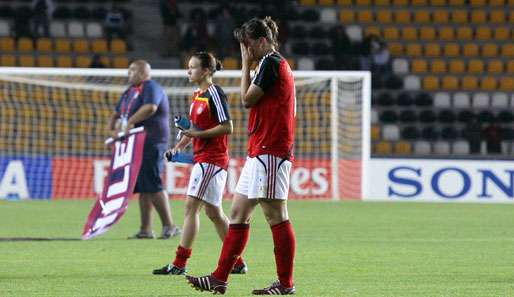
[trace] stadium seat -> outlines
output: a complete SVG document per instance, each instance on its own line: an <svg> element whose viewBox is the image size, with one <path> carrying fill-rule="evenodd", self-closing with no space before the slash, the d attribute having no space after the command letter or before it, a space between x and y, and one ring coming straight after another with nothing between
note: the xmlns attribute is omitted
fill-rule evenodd
<svg viewBox="0 0 514 297"><path fill-rule="evenodd" d="M238 60L232 57L225 57L227 58L223 59L223 68L229 70L238 69Z"/></svg>
<svg viewBox="0 0 514 297"><path fill-rule="evenodd" d="M436 128L435 126L427 126L423 128L421 132L421 137L422 139L431 141L435 140L439 138L439 132Z"/></svg>
<svg viewBox="0 0 514 297"><path fill-rule="evenodd" d="M390 42L388 45L390 52L393 56L398 56L403 55L404 51L403 46L403 44L398 42Z"/></svg>
<svg viewBox="0 0 514 297"><path fill-rule="evenodd" d="M89 68L89 66L91 63L91 59L89 56L85 56L81 55L76 57L75 62L76 67L83 68Z"/></svg>
<svg viewBox="0 0 514 297"><path fill-rule="evenodd" d="M399 74L405 74L409 72L409 64L407 60L405 59L399 58L395 58L392 63L392 69L394 73Z"/></svg>
<svg viewBox="0 0 514 297"><path fill-rule="evenodd" d="M477 59L473 59L468 62L468 72L471 73L480 74L484 72L484 62L481 60Z"/></svg>
<svg viewBox="0 0 514 297"><path fill-rule="evenodd" d="M426 73L428 70L428 65L427 60L423 59L414 59L412 62L412 67L411 71L414 73Z"/></svg>
<svg viewBox="0 0 514 297"><path fill-rule="evenodd" d="M57 57L57 61L56 63L57 67L64 67L66 68L73 67L73 62L71 57L66 55L60 55Z"/></svg>
<svg viewBox="0 0 514 297"><path fill-rule="evenodd" d="M451 123L455 122L457 118L455 113L452 110L448 109L442 109L437 116L439 122L444 123Z"/></svg>
<svg viewBox="0 0 514 297"><path fill-rule="evenodd" d="M52 56L50 55L39 55L37 58L37 66L42 67L54 67L54 61Z"/></svg>
<svg viewBox="0 0 514 297"><path fill-rule="evenodd" d="M443 6L447 5L447 4L446 0L430 0L430 4L434 6Z"/></svg>
<svg viewBox="0 0 514 297"><path fill-rule="evenodd" d="M447 9L443 10L438 10L440 9L436 10L435 10L432 15L433 21L436 24L447 24L449 21L449 12Z"/></svg>
<svg viewBox="0 0 514 297"><path fill-rule="evenodd" d="M462 92L458 92L453 95L453 106L457 108L467 108L471 106L471 102L469 94Z"/></svg>
<svg viewBox="0 0 514 297"><path fill-rule="evenodd" d="M446 108L451 106L451 101L450 94L446 92L439 92L434 95L434 102L433 100L434 107L441 108Z"/></svg>
<svg viewBox="0 0 514 297"><path fill-rule="evenodd" d="M501 50L501 56L503 57L507 57L511 58L514 57L514 44L510 43L509 43L502 45Z"/></svg>
<svg viewBox="0 0 514 297"><path fill-rule="evenodd" d="M331 6L335 4L335 1L333 0L319 0L319 5L324 6Z"/></svg>
<svg viewBox="0 0 514 297"><path fill-rule="evenodd" d="M489 22L493 24L503 24L506 20L506 15L504 10L491 10L489 16Z"/></svg>
<svg viewBox="0 0 514 297"><path fill-rule="evenodd" d="M448 71L447 66L445 60L441 59L433 59L431 65L431 72L433 73L442 74L440 73L445 73Z"/></svg>
<svg viewBox="0 0 514 297"><path fill-rule="evenodd" d="M440 40L447 41L454 41L455 39L455 31L453 27L446 26L439 28L439 33L438 35ZM447 47L447 45L444 46Z"/></svg>
<svg viewBox="0 0 514 297"><path fill-rule="evenodd" d="M443 50L443 55L446 57L456 57L460 55L460 48L459 44L455 43L448 43L444 45Z"/></svg>
<svg viewBox="0 0 514 297"><path fill-rule="evenodd" d="M410 155L412 152L412 144L406 141L399 141L394 144L394 153L400 155Z"/></svg>
<svg viewBox="0 0 514 297"><path fill-rule="evenodd" d="M459 59L451 59L449 63L449 72L452 73L464 73L466 68L465 66L465 62L463 60Z"/></svg>
<svg viewBox="0 0 514 297"><path fill-rule="evenodd" d="M71 21L68 25L68 33L69 37L76 38L81 38L85 36L84 31L84 27L82 23L77 21Z"/></svg>
<svg viewBox="0 0 514 297"><path fill-rule="evenodd" d="M36 42L36 48L38 52L42 52L46 53L51 52L53 51L53 47L52 40L49 38L38 38Z"/></svg>
<svg viewBox="0 0 514 297"><path fill-rule="evenodd" d="M18 45L17 47L18 51L25 52L33 51L34 49L33 45L33 41L31 38L23 37L18 40Z"/></svg>
<svg viewBox="0 0 514 297"><path fill-rule="evenodd" d="M384 125L382 131L382 139L385 140L392 141L396 141L400 139L400 130L398 126L393 124L386 124L388 125Z"/></svg>
<svg viewBox="0 0 514 297"><path fill-rule="evenodd" d="M431 146L430 142L422 140L414 142L414 153L418 155L426 155L431 154Z"/></svg>
<svg viewBox="0 0 514 297"><path fill-rule="evenodd" d="M462 27L458 27L457 29L456 36L457 34L457 39L462 41L473 40L473 30L471 27L467 26L460 26Z"/></svg>
<svg viewBox="0 0 514 297"><path fill-rule="evenodd" d="M421 87L420 77L413 75L406 75L404 79L404 85L406 90L419 90Z"/></svg>
<svg viewBox="0 0 514 297"><path fill-rule="evenodd" d="M428 4L428 0L411 0L411 5L414 6L426 6Z"/></svg>
<svg viewBox="0 0 514 297"><path fill-rule="evenodd" d="M487 72L491 74L499 74L504 72L504 65L502 60L498 59L492 59L491 61L490 59L487 65Z"/></svg>
<svg viewBox="0 0 514 297"><path fill-rule="evenodd" d="M91 48L93 53L102 54L102 53L106 53L109 51L108 48L107 41L104 39L96 39L92 41Z"/></svg>
<svg viewBox="0 0 514 297"><path fill-rule="evenodd" d="M431 75L430 75L423 77L423 89L429 91L434 91L440 88L439 77Z"/></svg>
<svg viewBox="0 0 514 297"><path fill-rule="evenodd" d="M14 38L10 37L1 37L0 40L0 51L4 52L7 51L14 51L15 49L15 43Z"/></svg>
<svg viewBox="0 0 514 297"><path fill-rule="evenodd" d="M81 53L81 54L90 52L89 51L89 44L88 40L84 39L77 39L73 41L73 48L76 53Z"/></svg>
<svg viewBox="0 0 514 297"><path fill-rule="evenodd" d="M511 31L509 27L498 27L494 30L493 34L494 33L493 39L496 41L505 41L510 39L510 31Z"/></svg>
<svg viewBox="0 0 514 297"><path fill-rule="evenodd" d="M462 90L470 91L475 90L478 88L478 82L477 77L473 76L465 75L467 76L462 77L461 82L461 86Z"/></svg>
<svg viewBox="0 0 514 297"><path fill-rule="evenodd" d="M416 27L410 26L406 26L401 29L401 36L402 40L409 41L417 41L418 39L418 31Z"/></svg>
<svg viewBox="0 0 514 297"><path fill-rule="evenodd" d="M417 121L417 115L414 110L408 109L409 110L404 110L400 112L399 117L399 121L402 123L412 123Z"/></svg>
<svg viewBox="0 0 514 297"><path fill-rule="evenodd" d="M488 26L481 26L477 28L475 34L475 39L481 41L487 41L491 39L493 34L492 33L492 29Z"/></svg>
<svg viewBox="0 0 514 297"><path fill-rule="evenodd" d="M356 25L351 25L346 27L346 32L348 36L351 41L361 41L363 36L362 35L362 29L360 26Z"/></svg>
<svg viewBox="0 0 514 297"><path fill-rule="evenodd" d="M389 6L391 5L391 1L389 0L375 0L374 3L377 6Z"/></svg>
<svg viewBox="0 0 514 297"><path fill-rule="evenodd" d="M377 141L381 139L380 132L381 134L380 125L372 125L371 128L371 135L372 141Z"/></svg>
<svg viewBox="0 0 514 297"><path fill-rule="evenodd" d="M66 27L64 22L60 21L51 21L50 26L50 35L53 37L65 37L67 36L67 32Z"/></svg>
<svg viewBox="0 0 514 297"><path fill-rule="evenodd" d="M499 90L504 91L514 91L514 78L510 77L502 77L501 79L500 77Z"/></svg>
<svg viewBox="0 0 514 297"><path fill-rule="evenodd" d="M103 30L101 25L97 22L90 22L86 24L85 31L87 37L90 38L101 38L103 35Z"/></svg>
<svg viewBox="0 0 514 297"><path fill-rule="evenodd" d="M476 24L482 24L486 22L487 20L487 14L485 10L472 10L470 14L470 17L471 23Z"/></svg>
<svg viewBox="0 0 514 297"><path fill-rule="evenodd" d="M425 24L430 23L431 18L430 16L430 12L427 10L415 10L414 13L413 20L414 18L414 23L419 24Z"/></svg>
<svg viewBox="0 0 514 297"><path fill-rule="evenodd" d="M482 7L486 5L488 0L469 0L470 5L474 7Z"/></svg>
<svg viewBox="0 0 514 297"><path fill-rule="evenodd" d="M355 22L355 18L354 11L352 10L346 9L342 9L339 13L339 19L341 23L346 24L354 23Z"/></svg>
<svg viewBox="0 0 514 297"><path fill-rule="evenodd" d="M379 94L378 94L376 98L377 98L376 102L378 106L391 106L395 104L395 102L393 96L388 92L384 92Z"/></svg>
<svg viewBox="0 0 514 297"><path fill-rule="evenodd" d="M480 89L486 91L493 91L497 89L497 81L495 77L488 76L486 77L481 77L480 84Z"/></svg>
<svg viewBox="0 0 514 297"><path fill-rule="evenodd" d="M434 154L443 155L449 155L451 150L450 149L450 144L448 141L444 141L440 140L441 141L436 141L433 145L433 152Z"/></svg>
<svg viewBox="0 0 514 297"><path fill-rule="evenodd" d="M60 38L56 40L55 45L55 51L57 51L59 53L67 53L71 52L71 43L69 39L61 38Z"/></svg>
<svg viewBox="0 0 514 297"><path fill-rule="evenodd" d="M480 123L488 123L495 122L496 118L494 114L490 111L486 110L482 110L482 111L478 113L477 118Z"/></svg>
<svg viewBox="0 0 514 297"><path fill-rule="evenodd" d="M510 60L508 63L506 69L507 67L507 73L514 73L514 60Z"/></svg>
<svg viewBox="0 0 514 297"><path fill-rule="evenodd" d="M417 57L422 56L422 48L421 44L415 43L408 43L405 50L406 51L406 55L412 57Z"/></svg>
<svg viewBox="0 0 514 297"><path fill-rule="evenodd" d="M391 41L400 39L399 38L399 31L397 27L385 27L383 30L383 36L386 41Z"/></svg>
<svg viewBox="0 0 514 297"><path fill-rule="evenodd" d="M496 118L498 122L505 124L511 124L514 120L514 114L509 110L503 110L499 112ZM511 129L510 131L512 131Z"/></svg>
<svg viewBox="0 0 514 297"><path fill-rule="evenodd" d="M393 6L399 7L401 6L405 6L409 4L409 0L392 0L393 4Z"/></svg>
<svg viewBox="0 0 514 297"><path fill-rule="evenodd" d="M122 56L115 56L113 60L113 65L111 65L115 68L127 68L128 66L128 60L126 57Z"/></svg>
<svg viewBox="0 0 514 297"><path fill-rule="evenodd" d="M322 10L321 8L320 18L321 22L325 23L326 24L332 24L337 22L337 13L335 9L331 8L323 8Z"/></svg>
<svg viewBox="0 0 514 297"><path fill-rule="evenodd" d="M481 92L482 93L474 93L472 99L472 107L477 108L485 108L489 107L489 94Z"/></svg>
<svg viewBox="0 0 514 297"><path fill-rule="evenodd" d="M509 106L509 99L507 94L503 92L496 92L492 95L491 102L491 107L498 108L508 108Z"/></svg>
<svg viewBox="0 0 514 297"><path fill-rule="evenodd" d="M401 92L397 97L397 105L400 106L412 106L415 102L413 101L415 101L412 95L408 92Z"/></svg>
<svg viewBox="0 0 514 297"><path fill-rule="evenodd" d="M420 133L419 129L415 126L406 126L401 132L401 137L402 139L411 140L415 140L419 139L420 135Z"/></svg>
<svg viewBox="0 0 514 297"><path fill-rule="evenodd" d="M454 126L446 126L441 129L441 139L446 140L452 141L457 139L458 135L458 133Z"/></svg>
<svg viewBox="0 0 514 297"><path fill-rule="evenodd" d="M470 121L476 117L476 116L472 111L468 110L463 110L458 113L458 117L457 117L459 122L465 123L469 123Z"/></svg>
<svg viewBox="0 0 514 297"><path fill-rule="evenodd" d="M468 141L462 140L458 140L452 143L452 153L458 155L468 155L470 152L470 147Z"/></svg>
<svg viewBox="0 0 514 297"><path fill-rule="evenodd" d="M10 23L6 20L0 20L0 36L10 36L11 34L11 28Z"/></svg>
<svg viewBox="0 0 514 297"><path fill-rule="evenodd" d="M409 10L399 9L394 11L394 19L395 23L400 24L410 24L411 22L411 15Z"/></svg>
<svg viewBox="0 0 514 297"><path fill-rule="evenodd" d="M418 118L419 116L419 121L423 123L432 123L436 121L437 117L434 111L433 111L429 109L425 109L420 112Z"/></svg>
<svg viewBox="0 0 514 297"><path fill-rule="evenodd" d="M35 65L35 61L34 56L30 55L22 55L20 56L19 57L19 66L24 67L34 67Z"/></svg>
<svg viewBox="0 0 514 297"><path fill-rule="evenodd" d="M433 106L433 99L431 95L431 94L425 92L421 92L417 94L414 101L416 106L421 107L429 107Z"/></svg>
<svg viewBox="0 0 514 297"><path fill-rule="evenodd" d="M381 28L376 26L367 26L365 30L365 35L374 35L381 36Z"/></svg>
<svg viewBox="0 0 514 297"><path fill-rule="evenodd" d="M439 57L441 53L441 48L439 43L429 43L424 46L424 52L426 56L431 57Z"/></svg>
<svg viewBox="0 0 514 297"><path fill-rule="evenodd" d="M16 66L16 57L13 55L7 54L3 54L0 59L0 62L1 66L12 67Z"/></svg>
<svg viewBox="0 0 514 297"><path fill-rule="evenodd" d="M391 10L378 10L376 14L376 21L381 24L388 24L392 22L393 18Z"/></svg>
<svg viewBox="0 0 514 297"><path fill-rule="evenodd" d="M450 18L453 23L459 24L463 24L468 23L468 14L467 10L461 9L454 9L456 10L452 10L451 13Z"/></svg>
<svg viewBox="0 0 514 297"><path fill-rule="evenodd" d="M392 145L390 142L386 141L379 141L375 146L375 153L381 155L388 155L392 153Z"/></svg>
<svg viewBox="0 0 514 297"><path fill-rule="evenodd" d="M443 90L452 91L459 89L459 81L458 77L450 75L446 75L441 79L442 83L442 88Z"/></svg>
<svg viewBox="0 0 514 297"><path fill-rule="evenodd" d="M379 118L381 123L396 123L398 120L398 116L396 112L392 110L386 110L382 112L381 113Z"/></svg>

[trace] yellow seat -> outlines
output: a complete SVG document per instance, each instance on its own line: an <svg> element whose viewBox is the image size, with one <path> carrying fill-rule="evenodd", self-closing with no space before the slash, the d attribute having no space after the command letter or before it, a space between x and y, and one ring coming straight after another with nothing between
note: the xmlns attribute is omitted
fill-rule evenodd
<svg viewBox="0 0 514 297"><path fill-rule="evenodd" d="M443 51L443 55L447 57L456 57L460 55L460 48L459 44L455 43L448 43L444 45Z"/></svg>
<svg viewBox="0 0 514 297"><path fill-rule="evenodd" d="M323 6L331 6L335 4L334 1L335 0L319 0L319 4Z"/></svg>
<svg viewBox="0 0 514 297"><path fill-rule="evenodd" d="M465 71L465 64L463 60L459 59L452 59L449 63L449 72L452 73L464 73Z"/></svg>
<svg viewBox="0 0 514 297"><path fill-rule="evenodd" d="M317 4L316 1L317 0L300 0L300 5L305 6L313 6Z"/></svg>
<svg viewBox="0 0 514 297"><path fill-rule="evenodd" d="M487 77L483 77L480 82L480 86L481 90L488 91L493 91L497 89L497 82L496 78L488 76Z"/></svg>
<svg viewBox="0 0 514 297"><path fill-rule="evenodd" d="M55 43L55 50L60 53L66 53L71 52L71 43L69 39L59 38L61 39L57 39Z"/></svg>
<svg viewBox="0 0 514 297"><path fill-rule="evenodd" d="M3 51L14 51L15 49L15 43L14 38L10 37L1 37L0 40L0 50Z"/></svg>
<svg viewBox="0 0 514 297"><path fill-rule="evenodd" d="M514 57L514 44L510 43L508 43L503 45L502 46L500 52L502 57L507 57L511 58Z"/></svg>
<svg viewBox="0 0 514 297"><path fill-rule="evenodd" d="M353 4L352 0L337 0L337 4L340 6L348 6L353 5Z"/></svg>
<svg viewBox="0 0 514 297"><path fill-rule="evenodd" d="M430 23L431 19L430 18L430 12L426 10L418 10L414 11L414 23L421 24L423 24Z"/></svg>
<svg viewBox="0 0 514 297"><path fill-rule="evenodd" d="M411 71L414 73L426 73L428 68L428 64L426 60L424 59L414 59L411 64Z"/></svg>
<svg viewBox="0 0 514 297"><path fill-rule="evenodd" d="M495 24L503 24L506 20L506 15L504 10L492 10L490 13L489 18L489 22Z"/></svg>
<svg viewBox="0 0 514 297"><path fill-rule="evenodd" d="M71 57L67 55L59 55L57 58L57 67L69 68L73 67L73 62Z"/></svg>
<svg viewBox="0 0 514 297"><path fill-rule="evenodd" d="M127 46L125 41L121 39L114 39L111 41L110 48L112 53L117 54L125 54L127 51Z"/></svg>
<svg viewBox="0 0 514 297"><path fill-rule="evenodd" d="M447 75L442 78L442 88L443 90L452 91L459 89L459 81L457 77L456 76L448 75Z"/></svg>
<svg viewBox="0 0 514 297"><path fill-rule="evenodd" d="M477 73L475 74L483 73L484 69L484 62L481 60L475 59L473 59L468 62L468 72L471 73Z"/></svg>
<svg viewBox="0 0 514 297"><path fill-rule="evenodd" d="M430 0L430 4L434 6L443 6L447 5L447 4L446 0Z"/></svg>
<svg viewBox="0 0 514 297"><path fill-rule="evenodd" d="M496 57L498 53L498 48L496 44L494 43L488 43L482 46L482 56L487 57Z"/></svg>
<svg viewBox="0 0 514 297"><path fill-rule="evenodd" d="M16 66L16 57L13 55L6 54L1 56L0 61L1 66L5 66L12 67Z"/></svg>
<svg viewBox="0 0 514 297"><path fill-rule="evenodd" d="M412 44L407 44L406 49L406 54L409 56L413 57L417 57L422 55L422 47L420 44L414 43L410 43Z"/></svg>
<svg viewBox="0 0 514 297"><path fill-rule="evenodd" d="M371 137L373 141L377 141L380 140L381 130L379 125L372 125L371 130Z"/></svg>
<svg viewBox="0 0 514 297"><path fill-rule="evenodd" d="M464 24L468 23L468 14L467 10L461 9L456 9L451 12L451 21L454 23L460 24Z"/></svg>
<svg viewBox="0 0 514 297"><path fill-rule="evenodd" d="M373 12L370 10L362 10L357 12L357 21L361 23L369 23L373 22Z"/></svg>
<svg viewBox="0 0 514 297"><path fill-rule="evenodd" d="M239 68L238 61L238 60L232 57L226 57L223 61L223 68L226 69L232 70L237 69Z"/></svg>
<svg viewBox="0 0 514 297"><path fill-rule="evenodd" d="M479 48L477 44L473 43L467 43L462 46L463 50L463 55L466 57L473 57L478 56L479 52Z"/></svg>
<svg viewBox="0 0 514 297"><path fill-rule="evenodd" d="M377 6L387 6L391 5L391 1L389 0L375 0L374 3Z"/></svg>
<svg viewBox="0 0 514 297"><path fill-rule="evenodd" d="M37 51L42 52L53 52L52 41L50 38L38 38L36 43L36 47Z"/></svg>
<svg viewBox="0 0 514 297"><path fill-rule="evenodd" d="M509 23L512 23L510 24L514 23L514 13L512 10L509 15ZM514 5L514 1L510 0L513 2L511 5Z"/></svg>
<svg viewBox="0 0 514 297"><path fill-rule="evenodd" d="M76 57L75 62L76 67L83 68L89 68L89 67L91 63L91 57L82 55Z"/></svg>
<svg viewBox="0 0 514 297"><path fill-rule="evenodd" d="M381 155L387 155L392 153L392 145L390 142L386 141L379 141L375 146L375 153Z"/></svg>
<svg viewBox="0 0 514 297"><path fill-rule="evenodd" d="M89 51L89 44L87 40L85 39L77 39L73 41L73 48L76 53L88 53Z"/></svg>
<svg viewBox="0 0 514 297"><path fill-rule="evenodd" d="M393 0L393 6L405 6L409 4L409 0Z"/></svg>
<svg viewBox="0 0 514 297"><path fill-rule="evenodd" d="M428 3L428 1L426 0L411 0L411 5L414 6L426 6Z"/></svg>
<svg viewBox="0 0 514 297"><path fill-rule="evenodd" d="M419 31L420 39L424 41L431 41L435 39L436 35L436 31L434 27L421 27L421 28Z"/></svg>
<svg viewBox="0 0 514 297"><path fill-rule="evenodd" d="M52 56L50 55L39 55L37 59L37 65L40 67L54 67L54 61Z"/></svg>
<svg viewBox="0 0 514 297"><path fill-rule="evenodd" d="M376 19L378 23L383 24L387 24L391 23L393 18L392 16L392 12L389 10L379 10L376 15Z"/></svg>
<svg viewBox="0 0 514 297"><path fill-rule="evenodd" d="M107 41L104 39L96 39L92 41L92 45L91 45L93 53L97 53L99 54L108 52L108 48Z"/></svg>
<svg viewBox="0 0 514 297"><path fill-rule="evenodd" d="M448 4L451 6L459 6L459 5L461 6L465 4L466 0L448 0Z"/></svg>
<svg viewBox="0 0 514 297"><path fill-rule="evenodd" d="M446 27L441 27L439 30L439 39L445 41L451 41L455 40L455 32L454 28L449 26L444 26Z"/></svg>
<svg viewBox="0 0 514 297"><path fill-rule="evenodd" d="M438 74L442 73L446 73L448 69L445 61L441 59L433 59L431 63L431 72L434 73Z"/></svg>
<svg viewBox="0 0 514 297"><path fill-rule="evenodd" d="M402 155L410 155L412 152L412 146L410 142L404 141L400 141L396 143L395 142L394 149L395 154Z"/></svg>
<svg viewBox="0 0 514 297"><path fill-rule="evenodd" d="M439 78L440 77L428 75L430 76L425 76L423 79L423 89L429 91L438 90L440 87Z"/></svg>
<svg viewBox="0 0 514 297"><path fill-rule="evenodd" d="M33 41L31 38L25 37L23 37L18 40L18 51L22 51L24 52L33 51L34 49L33 45Z"/></svg>
<svg viewBox="0 0 514 297"><path fill-rule="evenodd" d="M371 4L371 0L355 0L356 5L359 6L370 6Z"/></svg>
<svg viewBox="0 0 514 297"><path fill-rule="evenodd" d="M379 27L373 26L368 26L365 30L365 34L368 35L374 35L381 36L381 31Z"/></svg>
<svg viewBox="0 0 514 297"><path fill-rule="evenodd" d="M35 65L35 60L33 56L31 55L21 55L19 58L19 65L22 67L34 67Z"/></svg>
<svg viewBox="0 0 514 297"><path fill-rule="evenodd" d="M441 48L439 43L430 43L425 45L425 55L429 57L439 57L441 53Z"/></svg>
<svg viewBox="0 0 514 297"><path fill-rule="evenodd" d="M473 31L471 27L467 26L457 27L457 39L462 41L465 40L472 40L473 38Z"/></svg>
<svg viewBox="0 0 514 297"><path fill-rule="evenodd" d="M501 6L505 5L505 0L489 0L489 5L492 6Z"/></svg>
<svg viewBox="0 0 514 297"><path fill-rule="evenodd" d="M475 38L478 40L490 40L492 36L492 29L488 26L481 26L476 29L476 31Z"/></svg>
<svg viewBox="0 0 514 297"><path fill-rule="evenodd" d="M499 41L505 41L510 39L510 28L508 27L496 27L494 31L494 40Z"/></svg>
<svg viewBox="0 0 514 297"><path fill-rule="evenodd" d="M391 53L392 54L397 56L399 55L403 55L404 51L403 46L403 44L398 42L392 42L388 44L388 47Z"/></svg>
<svg viewBox="0 0 514 297"><path fill-rule="evenodd" d="M411 15L409 10L405 10L401 9L403 10L396 10L394 14L394 17L395 23L402 24L410 24L411 22Z"/></svg>
<svg viewBox="0 0 514 297"><path fill-rule="evenodd" d="M116 68L128 68L128 59L124 56L116 56L113 60L113 67Z"/></svg>
<svg viewBox="0 0 514 297"><path fill-rule="evenodd" d="M484 6L486 5L488 0L470 0L469 2L471 6L479 7Z"/></svg>
<svg viewBox="0 0 514 297"><path fill-rule="evenodd" d="M435 24L447 24L449 21L449 14L448 10L435 10L433 13L433 20Z"/></svg>
<svg viewBox="0 0 514 297"><path fill-rule="evenodd" d="M464 76L461 81L461 88L464 90L476 90L478 87L478 82L476 77L474 76Z"/></svg>
<svg viewBox="0 0 514 297"><path fill-rule="evenodd" d="M356 22L355 21L355 18L353 10L350 10L344 9L339 12L339 19L341 23L346 23L344 24Z"/></svg>
<svg viewBox="0 0 514 297"><path fill-rule="evenodd" d="M514 91L514 78L512 77L502 77L500 80L499 85L499 89L502 91Z"/></svg>
<svg viewBox="0 0 514 297"><path fill-rule="evenodd" d="M512 60L508 62L507 67L507 73L511 73L510 74L514 73L514 60Z"/></svg>
<svg viewBox="0 0 514 297"><path fill-rule="evenodd" d="M104 66L107 67L111 67L111 58L107 56L101 56L100 61L101 59L102 64L106 65Z"/></svg>
<svg viewBox="0 0 514 297"><path fill-rule="evenodd" d="M402 39L408 41L417 41L418 39L418 32L416 27L408 26L404 27L403 27L401 31Z"/></svg>
<svg viewBox="0 0 514 297"><path fill-rule="evenodd" d="M399 38L399 32L397 28L395 27L387 27L383 29L383 35L385 40L389 41L394 40L398 40Z"/></svg>
<svg viewBox="0 0 514 297"><path fill-rule="evenodd" d="M487 20L487 16L486 11L482 10L472 10L470 16L471 23L476 24L481 24L486 22Z"/></svg>
<svg viewBox="0 0 514 297"><path fill-rule="evenodd" d="M499 59L491 59L487 64L487 72L491 74L501 74L503 71L503 61Z"/></svg>

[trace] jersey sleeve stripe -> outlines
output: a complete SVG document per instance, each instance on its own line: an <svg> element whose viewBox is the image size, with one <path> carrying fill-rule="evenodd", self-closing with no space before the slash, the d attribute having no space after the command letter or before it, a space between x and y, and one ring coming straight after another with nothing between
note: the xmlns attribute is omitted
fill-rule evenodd
<svg viewBox="0 0 514 297"><path fill-rule="evenodd" d="M225 121L228 119L226 114L223 108L218 92L215 86L213 85L211 85L208 89L212 97L216 107L218 118L218 119L220 123Z"/></svg>

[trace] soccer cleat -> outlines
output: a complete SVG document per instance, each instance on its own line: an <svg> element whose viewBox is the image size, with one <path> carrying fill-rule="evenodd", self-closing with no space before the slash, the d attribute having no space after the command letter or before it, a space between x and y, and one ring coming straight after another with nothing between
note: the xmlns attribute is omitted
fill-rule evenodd
<svg viewBox="0 0 514 297"><path fill-rule="evenodd" d="M177 226L171 227L167 226L163 226L162 232L160 237L158 238L161 239L169 239L180 235L181 233L182 235L182 230L178 227Z"/></svg>
<svg viewBox="0 0 514 297"><path fill-rule="evenodd" d="M128 239L154 239L155 237L153 231L149 232L147 232L140 230L140 231L133 235L134 236L129 236Z"/></svg>
<svg viewBox="0 0 514 297"><path fill-rule="evenodd" d="M209 291L215 294L225 294L227 287L227 283L219 280L214 277L210 275L199 277L187 276L186 274L186 279L189 284L194 288L201 291Z"/></svg>
<svg viewBox="0 0 514 297"><path fill-rule="evenodd" d="M154 269L152 273L155 275L185 275L187 271L186 270L185 268L180 268L175 266L171 264L170 264L158 269Z"/></svg>
<svg viewBox="0 0 514 297"><path fill-rule="evenodd" d="M254 295L291 295L295 294L295 287L288 288L281 285L280 282L276 281L276 282L272 283L272 285L263 289L257 289L252 291L253 296Z"/></svg>
<svg viewBox="0 0 514 297"><path fill-rule="evenodd" d="M239 265L235 265L231 271L231 274L246 274L248 272L248 268L245 262L243 262L243 263Z"/></svg>

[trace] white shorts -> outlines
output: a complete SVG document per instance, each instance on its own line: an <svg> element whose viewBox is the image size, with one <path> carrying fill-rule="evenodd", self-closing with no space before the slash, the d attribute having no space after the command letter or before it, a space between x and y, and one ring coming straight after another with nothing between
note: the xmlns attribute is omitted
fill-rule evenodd
<svg viewBox="0 0 514 297"><path fill-rule="evenodd" d="M269 155L260 155L253 158L247 157L247 158L238 181L235 191L240 194L246 196L250 199L262 198L275 199L280 199L284 200L288 197L290 174L292 164L289 160Z"/></svg>
<svg viewBox="0 0 514 297"><path fill-rule="evenodd" d="M187 195L194 197L213 205L217 207L220 207L227 178L227 172L225 169L209 163L196 163L193 167L191 172L188 186Z"/></svg>

